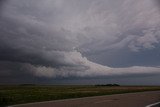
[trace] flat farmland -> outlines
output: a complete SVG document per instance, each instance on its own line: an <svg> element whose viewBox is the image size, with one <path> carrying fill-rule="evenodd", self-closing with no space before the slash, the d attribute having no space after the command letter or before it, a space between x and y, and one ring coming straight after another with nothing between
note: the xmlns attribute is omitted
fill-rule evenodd
<svg viewBox="0 0 160 107"><path fill-rule="evenodd" d="M94 96L98 96L115 94L128 93L140 92L149 91L155 91L160 90L160 87L158 86L113 86L115 87L111 86L74 86L45 86L47 85L41 86L37 85L33 86L20 86L16 85L18 86L0 86L0 106L12 105L17 104L21 104L34 102L38 102L47 101L64 99L77 98Z"/></svg>

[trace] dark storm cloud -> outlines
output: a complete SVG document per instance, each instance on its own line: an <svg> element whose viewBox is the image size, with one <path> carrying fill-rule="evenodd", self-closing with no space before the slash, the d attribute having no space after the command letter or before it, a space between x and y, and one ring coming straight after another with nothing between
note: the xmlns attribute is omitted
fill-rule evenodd
<svg viewBox="0 0 160 107"><path fill-rule="evenodd" d="M9 0L0 0L0 11L2 11L4 3L5 3Z"/></svg>
<svg viewBox="0 0 160 107"><path fill-rule="evenodd" d="M60 36L65 34L66 35L70 33L64 31L64 33L58 32L55 31L54 33L50 34L48 30L47 34L46 34L42 31L33 27L34 26L27 25L29 26L20 24L17 22L10 22L10 20L2 19L1 24L2 25L0 35L1 35L0 44L0 51L1 51L0 55L0 59L3 60L12 61L16 61L24 63L30 63L34 65L56 66L57 66L61 64L65 65L65 61L63 61L64 57L63 54L66 52L64 51L68 52L72 49L70 48L74 43L71 42L73 41L70 41ZM46 35L48 36L43 36Z"/></svg>
<svg viewBox="0 0 160 107"><path fill-rule="evenodd" d="M154 0L155 3L159 5L160 5L160 0Z"/></svg>
<svg viewBox="0 0 160 107"><path fill-rule="evenodd" d="M63 77L67 78L71 77L93 77L102 76L142 74L159 74L160 68L156 66L154 67L150 64L145 67L145 64L140 64L143 66L137 66L139 61L133 64L132 62L130 66L123 66L124 68L113 68L106 66L109 65L116 64L115 62L120 58L119 54L122 53L130 59L133 55L135 53L139 54L145 52L158 48L155 46L159 45L160 39L159 25L160 19L159 11L155 4L149 0L125 0L121 1L99 0L80 0L82 1L74 0L44 0L28 0L30 1L22 0L11 0L3 3L3 10L0 15L0 53L1 77L10 77L11 75L15 78L20 76L23 77L51 77L49 78ZM113 62L103 60L110 60L108 53L115 52L112 57L114 58ZM139 56L144 56L140 62L144 63L145 53ZM99 53L105 54L101 56L95 55ZM89 61L86 57L89 57L94 62ZM120 67L121 66L118 62L116 67ZM120 52L127 49L126 53ZM103 64L104 65L97 64L96 62ZM123 63L129 63L127 61Z"/></svg>

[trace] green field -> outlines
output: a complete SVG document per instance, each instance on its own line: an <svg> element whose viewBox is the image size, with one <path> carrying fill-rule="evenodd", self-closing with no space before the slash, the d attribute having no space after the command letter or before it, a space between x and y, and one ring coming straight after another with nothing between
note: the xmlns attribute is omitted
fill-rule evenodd
<svg viewBox="0 0 160 107"><path fill-rule="evenodd" d="M145 91L149 91L160 90L160 87L154 86L121 86L117 87L101 86L0 86L0 106L1 106L26 103L33 102L45 101L62 99L75 98L92 96L107 95L123 93L138 92Z"/></svg>

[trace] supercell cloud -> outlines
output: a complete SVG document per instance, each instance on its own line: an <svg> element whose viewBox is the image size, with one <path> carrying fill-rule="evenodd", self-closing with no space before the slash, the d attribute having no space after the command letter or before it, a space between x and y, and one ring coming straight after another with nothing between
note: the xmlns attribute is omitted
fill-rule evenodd
<svg viewBox="0 0 160 107"><path fill-rule="evenodd" d="M116 78L123 76L139 75L143 76L150 74L160 74L160 61L157 59L160 58L159 46L160 40L160 14L159 5L153 0L120 0L116 1L110 0L26 0L7 0L1 2L0 21L0 80L4 83L14 80L17 82L22 80L22 78L28 79L33 78L48 78L52 79L65 78L94 78L102 76L106 78L112 76L119 76Z"/></svg>

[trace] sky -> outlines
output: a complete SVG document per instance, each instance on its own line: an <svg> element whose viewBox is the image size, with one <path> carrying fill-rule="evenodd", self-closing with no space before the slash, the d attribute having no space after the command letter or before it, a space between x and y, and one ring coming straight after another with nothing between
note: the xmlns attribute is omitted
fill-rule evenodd
<svg viewBox="0 0 160 107"><path fill-rule="evenodd" d="M0 84L21 84L25 83L42 84L99 84L116 83L126 85L160 85L160 39L160 13L159 0L1 0L0 3Z"/></svg>

